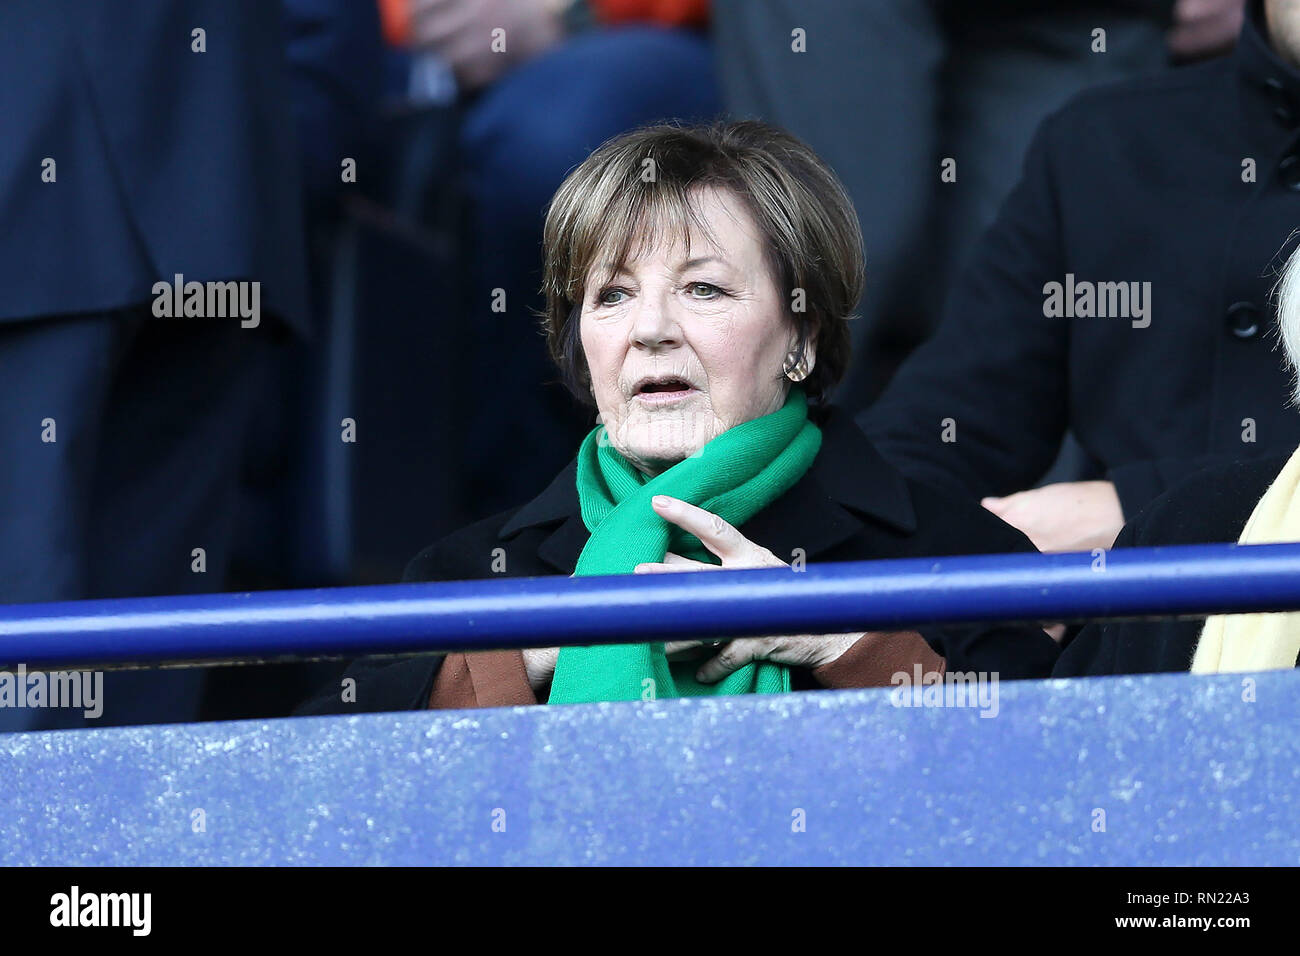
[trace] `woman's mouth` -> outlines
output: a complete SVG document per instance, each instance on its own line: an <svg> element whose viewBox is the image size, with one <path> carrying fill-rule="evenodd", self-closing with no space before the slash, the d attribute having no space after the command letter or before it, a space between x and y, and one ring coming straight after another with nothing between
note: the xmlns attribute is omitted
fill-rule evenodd
<svg viewBox="0 0 1300 956"><path fill-rule="evenodd" d="M682 401L698 392L687 380L672 377L656 378L641 382L634 395L635 400L645 405L660 406Z"/></svg>

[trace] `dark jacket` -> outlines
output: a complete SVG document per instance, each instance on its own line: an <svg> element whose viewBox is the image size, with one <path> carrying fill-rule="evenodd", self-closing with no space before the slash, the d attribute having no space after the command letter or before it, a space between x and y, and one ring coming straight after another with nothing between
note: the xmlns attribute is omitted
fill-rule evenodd
<svg viewBox="0 0 1300 956"><path fill-rule="evenodd" d="M1217 465L1186 478L1150 504L1127 525L1115 542L1115 548L1237 542L1257 503L1288 460L1290 453ZM1204 622L1202 618L1092 623L1083 628L1063 650L1056 662L1036 676L1053 677L1188 671ZM938 633L931 642L937 652L946 656L950 669L963 670L970 666L962 642ZM998 650L987 645L979 648L981 665L996 670L999 659L1015 659L1020 649L1009 641Z"/></svg>
<svg viewBox="0 0 1300 956"><path fill-rule="evenodd" d="M300 176L285 74L285 34L280 4L261 0L188 0L170 3L78 0L8 0L0 5L0 218L0 321L70 313L108 311L151 301L153 284L180 273L188 280L260 280L262 307L304 333L308 329ZM205 53L192 50L192 29L205 29ZM42 162L54 159L55 181L42 182Z"/></svg>
<svg viewBox="0 0 1300 956"><path fill-rule="evenodd" d="M788 562L796 549L803 549L808 560L825 562L1034 550L1024 536L977 505L956 501L920 483L906 479L884 461L845 412L830 408L821 422L824 442L811 469L786 493L740 527L742 533ZM493 577L492 566L503 549L506 576L571 575L589 535L576 500L576 460L570 463L543 493L523 507L498 514L460 530L421 552L409 565L405 581L457 580ZM356 679L356 704L342 704L338 685L329 686L297 711L308 714L420 709L426 705L442 656L426 655L397 661L377 660L355 662L344 676ZM994 626L983 628L958 628L949 640L966 646L1018 647L1020 656L1003 673L1004 678L1039 672L1055 658L1055 644L1037 628ZM922 634L933 647L941 639L921 628Z"/></svg>
<svg viewBox="0 0 1300 956"><path fill-rule="evenodd" d="M858 419L884 456L909 475L977 499L1031 488L1048 469L1068 428L1092 458L1094 475L1114 481L1127 518L1179 479L1218 461L1288 451L1300 444L1300 418L1286 404L1290 394L1268 299L1276 268L1296 245L1292 233L1300 223L1300 74L1271 51L1261 29L1259 5L1253 3L1237 49L1229 57L1087 92L1047 119L1035 136L1020 181L954 287L938 331L904 366L879 401ZM1149 327L1139 317L1045 317L1046 284L1068 280L1093 283L1150 282Z"/></svg>

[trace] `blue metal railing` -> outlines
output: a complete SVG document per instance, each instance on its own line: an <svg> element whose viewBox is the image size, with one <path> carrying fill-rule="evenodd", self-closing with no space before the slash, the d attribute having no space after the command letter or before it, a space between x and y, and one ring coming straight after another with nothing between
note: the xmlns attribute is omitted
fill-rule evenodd
<svg viewBox="0 0 1300 956"><path fill-rule="evenodd" d="M1300 609L1300 543L1255 546L1205 545L1066 554L1006 554L807 565L800 573L783 568L642 576L514 578L334 589L224 594L0 606L0 666L265 659L628 642L679 637L843 632L961 621L1035 621L1182 615Z"/></svg>

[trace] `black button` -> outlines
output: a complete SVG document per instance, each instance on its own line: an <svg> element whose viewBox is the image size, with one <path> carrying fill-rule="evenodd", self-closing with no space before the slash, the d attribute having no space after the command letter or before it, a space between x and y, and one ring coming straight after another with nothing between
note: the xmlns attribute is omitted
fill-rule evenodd
<svg viewBox="0 0 1300 956"><path fill-rule="evenodd" d="M1279 178L1286 187L1294 191L1300 191L1300 157L1290 154L1281 161L1278 172Z"/></svg>
<svg viewBox="0 0 1300 956"><path fill-rule="evenodd" d="M1226 314L1229 331L1236 337L1242 339L1249 339L1258 336L1260 329L1260 310L1254 303L1242 301L1231 304Z"/></svg>
<svg viewBox="0 0 1300 956"><path fill-rule="evenodd" d="M1296 103L1282 82L1276 78L1270 78L1265 81L1265 85L1275 105L1273 112L1276 118L1285 126L1292 127L1297 126L1297 116Z"/></svg>

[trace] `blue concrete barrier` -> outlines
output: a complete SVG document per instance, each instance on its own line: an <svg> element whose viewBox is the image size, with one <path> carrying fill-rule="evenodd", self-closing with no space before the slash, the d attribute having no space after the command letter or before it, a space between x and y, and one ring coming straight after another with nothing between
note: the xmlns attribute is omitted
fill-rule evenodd
<svg viewBox="0 0 1300 956"><path fill-rule="evenodd" d="M890 689L733 698L318 718L0 736L0 864L880 864L1120 864L1248 865L1300 863L1300 673L1274 672L1252 677L1168 675L999 684L995 717L991 707L899 707Z"/></svg>

